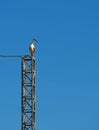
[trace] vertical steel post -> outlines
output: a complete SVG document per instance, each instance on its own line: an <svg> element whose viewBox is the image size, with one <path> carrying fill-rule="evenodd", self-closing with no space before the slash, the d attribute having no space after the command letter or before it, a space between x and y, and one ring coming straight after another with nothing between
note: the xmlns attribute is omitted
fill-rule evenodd
<svg viewBox="0 0 99 130"><path fill-rule="evenodd" d="M34 57L30 56L23 56L22 59L22 125L21 130L35 130L35 61Z"/></svg>

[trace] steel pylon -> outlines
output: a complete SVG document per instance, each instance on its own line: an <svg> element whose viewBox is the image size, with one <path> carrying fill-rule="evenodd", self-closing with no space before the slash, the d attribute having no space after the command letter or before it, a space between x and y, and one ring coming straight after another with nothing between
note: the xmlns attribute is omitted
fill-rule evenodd
<svg viewBox="0 0 99 130"><path fill-rule="evenodd" d="M22 59L22 122L21 126L22 124L21 130L35 130L35 58L31 56L23 56Z"/></svg>

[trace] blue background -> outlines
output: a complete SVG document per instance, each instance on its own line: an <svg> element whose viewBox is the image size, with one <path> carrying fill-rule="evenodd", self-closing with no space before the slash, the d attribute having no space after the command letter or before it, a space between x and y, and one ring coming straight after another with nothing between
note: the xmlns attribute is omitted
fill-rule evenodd
<svg viewBox="0 0 99 130"><path fill-rule="evenodd" d="M35 55L36 61L36 126L37 130L99 130L99 2L95 0L82 0L84 1L76 0L16 0L18 1L10 0L0 0L0 55L29 55L29 45L33 37L37 37L38 43L35 45L36 49ZM9 58L8 59L0 58L0 130L21 130L21 59Z"/></svg>

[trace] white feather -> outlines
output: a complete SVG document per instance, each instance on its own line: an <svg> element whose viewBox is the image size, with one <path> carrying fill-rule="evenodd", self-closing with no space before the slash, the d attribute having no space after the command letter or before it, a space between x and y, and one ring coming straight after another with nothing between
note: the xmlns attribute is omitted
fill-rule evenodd
<svg viewBox="0 0 99 130"><path fill-rule="evenodd" d="M29 45L31 46L29 47L31 55L33 55L35 48L33 43Z"/></svg>

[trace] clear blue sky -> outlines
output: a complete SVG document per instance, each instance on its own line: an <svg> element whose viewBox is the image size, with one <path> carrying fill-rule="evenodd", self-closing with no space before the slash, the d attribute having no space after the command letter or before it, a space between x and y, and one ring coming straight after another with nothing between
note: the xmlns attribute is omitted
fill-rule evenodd
<svg viewBox="0 0 99 130"><path fill-rule="evenodd" d="M37 99L36 114L36 120L37 130L99 130L99 2L95 0L49 0L16 0L18 1L10 0L1 0L0 3L0 54L14 55L28 55L29 53L28 47L33 37L37 37L39 42L36 46L36 51L35 55L36 59L36 95ZM0 130L21 130L21 59L0 59Z"/></svg>

